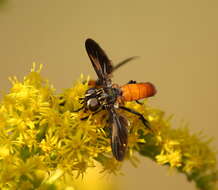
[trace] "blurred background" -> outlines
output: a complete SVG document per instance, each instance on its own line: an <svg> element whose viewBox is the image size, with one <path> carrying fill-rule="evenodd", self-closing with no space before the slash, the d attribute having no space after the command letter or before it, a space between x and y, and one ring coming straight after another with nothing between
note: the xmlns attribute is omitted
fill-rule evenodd
<svg viewBox="0 0 218 190"><path fill-rule="evenodd" d="M93 38L103 47L112 61L116 63L130 56L140 56L140 58L131 62L114 73L114 81L120 84L124 84L130 80L143 81L150 81L156 85L158 92L154 98L150 98L149 104L166 112L167 116L174 114L173 125L179 126L184 122L188 123L192 132L203 131L206 135L214 137L213 148L218 147L218 35L218 0L185 0L181 1L169 0L137 0L133 1L119 0L104 1L100 0L85 1L53 0L0 0L0 63L1 67L0 80L0 91L6 91L10 90L9 76L16 76L20 79L29 72L33 62L44 64L42 73L54 86L59 93L65 88L69 88L79 77L81 73L96 78L95 74L84 48L84 42L86 38ZM195 189L193 183L188 183L183 175L170 173L167 168L159 166L147 159L142 158L138 168L134 168L130 163L125 162L123 166L124 176L109 176L105 178L101 176L91 175L90 180L80 182L87 185L90 181L101 190L97 182L111 184L114 189L121 190L146 189L159 190L184 189L188 190Z"/></svg>

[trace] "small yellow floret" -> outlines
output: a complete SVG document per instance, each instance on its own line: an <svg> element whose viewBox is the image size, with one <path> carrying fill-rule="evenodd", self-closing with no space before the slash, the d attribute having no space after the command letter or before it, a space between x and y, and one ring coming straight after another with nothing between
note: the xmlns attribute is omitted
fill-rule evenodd
<svg viewBox="0 0 218 190"><path fill-rule="evenodd" d="M5 95L0 103L0 189L19 189L23 190L30 189L41 189L45 190L58 189L73 190L74 186L75 178L79 176L85 176L87 169L95 167L98 162L102 167L102 172L113 173L119 173L122 163L115 160L111 152L110 138L111 134L107 119L107 113L105 110L94 115L89 111L75 111L82 107L81 100L88 88L88 78L81 77L72 87L57 95L52 85L41 77L40 73L42 66L37 70L35 63L29 75L27 75L21 83L16 77L10 79L12 87L9 93ZM129 136L128 148L126 154L126 159L135 165L138 161L135 152L139 152L143 156L150 158L159 164L163 165L167 165L185 174L189 180L194 180L199 188L203 190L215 190L217 184L216 153L209 147L209 141L200 135L192 135L187 128L179 128L175 129L171 128L170 118L166 118L163 111L149 107L145 99L142 106L133 102L128 102L125 106L134 109L142 114L150 123L153 130L153 133L145 127L136 115L119 110L121 114L128 118L130 125L128 126ZM85 121L80 119L86 117Z"/></svg>

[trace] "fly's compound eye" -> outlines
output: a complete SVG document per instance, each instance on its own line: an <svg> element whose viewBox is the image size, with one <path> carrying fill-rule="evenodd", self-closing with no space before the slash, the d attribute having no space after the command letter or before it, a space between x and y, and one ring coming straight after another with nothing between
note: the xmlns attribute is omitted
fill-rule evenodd
<svg viewBox="0 0 218 190"><path fill-rule="evenodd" d="M97 99L95 98L90 98L87 102L88 109L90 109L92 111L96 111L100 106L100 105Z"/></svg>

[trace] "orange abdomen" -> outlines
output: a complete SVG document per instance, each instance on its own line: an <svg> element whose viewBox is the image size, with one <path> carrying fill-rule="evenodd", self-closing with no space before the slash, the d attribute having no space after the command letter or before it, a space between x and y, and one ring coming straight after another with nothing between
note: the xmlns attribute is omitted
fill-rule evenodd
<svg viewBox="0 0 218 190"><path fill-rule="evenodd" d="M128 84L122 86L121 89L122 93L122 97L123 101L133 101L142 99L153 96L156 94L156 90L153 84L148 82L144 83Z"/></svg>

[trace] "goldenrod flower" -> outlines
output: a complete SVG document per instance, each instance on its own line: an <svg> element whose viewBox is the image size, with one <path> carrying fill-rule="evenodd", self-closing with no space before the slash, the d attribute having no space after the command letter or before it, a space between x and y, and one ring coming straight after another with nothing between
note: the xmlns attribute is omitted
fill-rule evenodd
<svg viewBox="0 0 218 190"><path fill-rule="evenodd" d="M36 189L40 190L57 189L62 189L69 190L74 189L74 180L79 176L85 177L87 169L95 167L98 162L102 167L101 172L112 173L118 173L122 164L114 159L111 152L110 139L110 130L107 126L107 113L104 111L94 115L90 112L78 111L80 112L73 112L81 107L79 99L83 96L88 87L87 80L83 75L72 87L57 95L51 84L40 76L41 65L36 71L35 64L29 75L25 77L22 82L18 81L16 77L11 78L12 87L9 93L5 94L0 104L0 189L6 190L11 189ZM175 129L171 128L170 119L166 117L163 111L149 107L145 99L143 106L132 102L126 103L126 106L134 109L143 114L149 121L153 129L154 133L149 132L135 115L121 111L130 121L129 130L129 138L128 150L126 154L126 159L136 165L137 159L134 152L138 152L142 155L149 158L162 165L167 165L185 174L189 180L194 180L198 188L204 190L213 190L217 188L217 179L218 173L216 167L216 155L209 145L209 140L204 138L201 134L190 134L188 128L179 128ZM89 116L85 121L80 119Z"/></svg>

